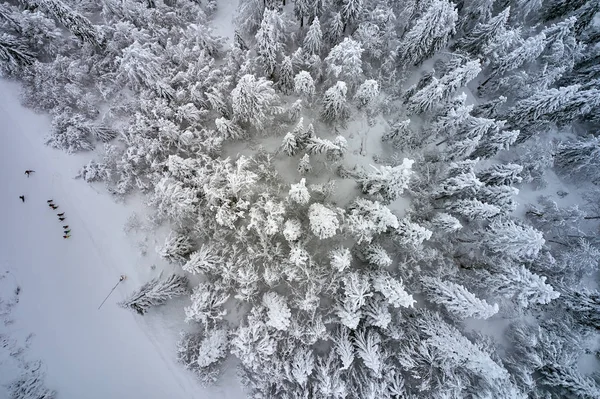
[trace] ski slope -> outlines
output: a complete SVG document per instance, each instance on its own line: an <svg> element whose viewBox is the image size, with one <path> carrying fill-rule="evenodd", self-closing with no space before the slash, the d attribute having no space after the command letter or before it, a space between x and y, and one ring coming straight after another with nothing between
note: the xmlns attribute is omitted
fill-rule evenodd
<svg viewBox="0 0 600 399"><path fill-rule="evenodd" d="M43 139L50 127L49 119L19 106L17 84L0 81L0 184L0 207L4 214L0 229L0 272L7 270L21 288L20 301L13 311L14 324L0 327L0 332L16 338L35 334L25 357L39 359L45 364L47 386L58 391L59 399L156 398L244 398L238 383L231 381L234 371L230 370L221 387L202 389L191 375L175 362L175 342L184 317L182 307L170 307L142 317L120 308L116 304L142 283L159 272L150 268L146 259L141 256L123 231L123 223L140 204L116 204L100 185L95 187L73 178L79 169L93 154L71 156L44 146ZM99 311L98 307L122 274L127 276ZM72 238L63 239L63 224L70 225ZM46 199L53 199L60 208L55 212L47 206ZM8 362L0 358L0 375L6 375ZM65 212L67 219L62 223L56 217L56 212ZM28 179L23 172L27 169L36 170ZM7 394L0 387L0 398ZM25 194L25 204L18 198Z"/></svg>

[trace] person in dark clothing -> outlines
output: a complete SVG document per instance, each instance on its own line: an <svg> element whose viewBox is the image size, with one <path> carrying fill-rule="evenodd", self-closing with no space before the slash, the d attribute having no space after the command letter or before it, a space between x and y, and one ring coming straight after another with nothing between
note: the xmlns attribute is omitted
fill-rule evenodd
<svg viewBox="0 0 600 399"><path fill-rule="evenodd" d="M70 237L70 235L63 235L63 239L64 237L65 239Z"/></svg>
<svg viewBox="0 0 600 399"><path fill-rule="evenodd" d="M22 195L18 197L22 200L23 204L25 202L25 198L24 195Z"/></svg>
<svg viewBox="0 0 600 399"><path fill-rule="evenodd" d="M57 206L53 204L51 204L51 208L54 210L58 209L58 206Z"/></svg>
<svg viewBox="0 0 600 399"><path fill-rule="evenodd" d="M64 212L62 213L57 214L57 216L61 217L64 216Z"/></svg>
<svg viewBox="0 0 600 399"><path fill-rule="evenodd" d="M64 233L65 235L69 235L69 234L71 230L69 229L70 230L65 230Z"/></svg>
<svg viewBox="0 0 600 399"><path fill-rule="evenodd" d="M28 177L31 175L29 174L36 172L33 170L26 170L25 173L27 176Z"/></svg>
<svg viewBox="0 0 600 399"><path fill-rule="evenodd" d="M66 218L62 217L58 219L61 221L64 221L65 219Z"/></svg>
<svg viewBox="0 0 600 399"><path fill-rule="evenodd" d="M65 229L68 229L70 227L67 225L63 225L64 230Z"/></svg>
<svg viewBox="0 0 600 399"><path fill-rule="evenodd" d="M52 202L53 204L53 200L51 199L46 201L48 202L47 203L51 204Z"/></svg>

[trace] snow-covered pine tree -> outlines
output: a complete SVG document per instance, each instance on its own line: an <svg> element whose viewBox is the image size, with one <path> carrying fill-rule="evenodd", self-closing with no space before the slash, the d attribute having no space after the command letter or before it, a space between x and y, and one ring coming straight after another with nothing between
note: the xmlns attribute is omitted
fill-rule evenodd
<svg viewBox="0 0 600 399"><path fill-rule="evenodd" d="M470 317L481 319L487 319L499 312L499 308L497 304L491 305L484 300L478 298L462 285L447 281L444 281L436 277L424 277L421 280L430 301L442 305L452 314L462 319Z"/></svg>
<svg viewBox="0 0 600 399"><path fill-rule="evenodd" d="M377 244L370 244L365 250L365 257L367 261L371 264L380 268L386 268L392 265L393 261L385 249L381 245Z"/></svg>
<svg viewBox="0 0 600 399"><path fill-rule="evenodd" d="M186 322L200 322L206 329L210 326L214 326L226 316L228 312L224 306L230 296L226 289L220 283L200 282L193 290L191 297L191 305L184 308L186 318Z"/></svg>
<svg viewBox="0 0 600 399"><path fill-rule="evenodd" d="M291 313L284 297L274 292L268 292L263 295L262 304L267 308L267 318L266 324L278 330L287 330L290 324Z"/></svg>
<svg viewBox="0 0 600 399"><path fill-rule="evenodd" d="M204 329L204 332L194 333L183 332L177 344L177 360L188 369L194 372L203 384L211 384L216 382L221 371L220 367L225 360L228 354L229 344L228 333L227 329L221 326Z"/></svg>
<svg viewBox="0 0 600 399"><path fill-rule="evenodd" d="M368 106L374 102L379 95L379 86L376 80L368 79L363 82L359 87L355 95L355 99L358 103L359 108L363 107Z"/></svg>
<svg viewBox="0 0 600 399"><path fill-rule="evenodd" d="M28 49L25 41L7 33L0 33L0 63L1 61L0 67L5 70L11 73L18 73L22 68L32 64L34 62L35 58L34 54Z"/></svg>
<svg viewBox="0 0 600 399"><path fill-rule="evenodd" d="M186 263L188 255L192 253L194 246L187 234L172 233L166 239L164 244L158 251L160 256L172 263L178 263L182 264Z"/></svg>
<svg viewBox="0 0 600 399"><path fill-rule="evenodd" d="M474 55L481 55L483 49L489 46L493 41L498 40L500 34L506 30L506 26L510 13L510 7L508 7L487 22L479 22L475 27L459 40L456 42L455 47Z"/></svg>
<svg viewBox="0 0 600 399"><path fill-rule="evenodd" d="M596 182L600 181L600 138L593 136L586 138L578 138L574 140L566 141L561 142L558 146L554 160L555 165L563 174Z"/></svg>
<svg viewBox="0 0 600 399"><path fill-rule="evenodd" d="M119 306L133 310L139 314L144 315L150 307L162 305L169 299L175 297L185 295L189 293L188 280L185 276L181 276L176 274L172 274L162 280L162 272L161 275L144 284L124 301L119 303Z"/></svg>
<svg viewBox="0 0 600 399"><path fill-rule="evenodd" d="M539 369L540 379L539 383L543 385L551 387L567 397L582 398L593 398L600 397L600 388L597 382L592 378L581 374L577 369L577 364L570 367L563 364L555 363L548 363Z"/></svg>
<svg viewBox="0 0 600 399"><path fill-rule="evenodd" d="M324 61L327 66L327 73L332 81L338 80L343 81L351 88L357 85L363 73L362 60L361 58L363 51L362 47L360 43L350 38L345 38L342 42L331 49Z"/></svg>
<svg viewBox="0 0 600 399"><path fill-rule="evenodd" d="M517 224L511 220L494 220L488 227L485 232L483 241L485 245L491 252L519 261L529 261L534 260L545 243L542 233L529 226L522 226Z"/></svg>
<svg viewBox="0 0 600 399"><path fill-rule="evenodd" d="M494 185L498 186L502 185L506 185L510 186L521 183L523 179L520 176L523 170L523 166L512 163L508 163L506 164L495 164L477 173L477 178L482 182L488 185Z"/></svg>
<svg viewBox="0 0 600 399"><path fill-rule="evenodd" d="M334 236L339 228L339 222L335 212L322 204L318 203L312 203L309 208L309 215L310 226L313 234L321 239L329 238Z"/></svg>
<svg viewBox="0 0 600 399"><path fill-rule="evenodd" d="M303 49L309 54L320 55L321 48L323 40L323 35L321 30L321 26L318 18L315 18L310 26L305 38L303 42Z"/></svg>
<svg viewBox="0 0 600 399"><path fill-rule="evenodd" d="M293 78L294 91L302 97L309 101L312 100L315 93L315 86L314 81L310 74L306 71L301 71Z"/></svg>
<svg viewBox="0 0 600 399"><path fill-rule="evenodd" d="M560 293L554 290L552 286L546 283L546 277L535 274L530 271L522 265L507 264L502 266L502 270L497 273L490 274L482 279L482 288L489 289L493 289L493 292L510 299L516 302L519 306L524 307L534 304L547 304L551 301L559 297Z"/></svg>
<svg viewBox="0 0 600 399"><path fill-rule="evenodd" d="M281 64L279 74L278 86L284 94L289 94L293 90L294 86L294 75L292 60L290 56L284 56Z"/></svg>
<svg viewBox="0 0 600 399"><path fill-rule="evenodd" d="M392 307L397 308L403 307L406 308L412 308L416 302L413 298L413 296L407 293L402 281L394 278L387 272L380 272L373 276L372 281L373 288L383 296Z"/></svg>
<svg viewBox="0 0 600 399"><path fill-rule="evenodd" d="M268 81L262 77L258 79L253 75L248 74L241 77L237 85L231 93L233 113L235 120L244 123L248 123L258 129L262 129L271 114L275 113L273 108L275 104L279 99L272 87L272 82Z"/></svg>
<svg viewBox="0 0 600 399"><path fill-rule="evenodd" d="M278 13L275 10L265 9L263 19L260 27L255 36L257 52L257 61L261 66L263 71L268 78L272 78L277 65L277 59L281 48L281 44L278 39L277 27L273 25L272 21L274 16L272 14Z"/></svg>
<svg viewBox="0 0 600 399"><path fill-rule="evenodd" d="M424 60L440 49L446 46L450 38L455 32L455 26L458 16L454 3L449 2L446 0L433 0L429 5L424 14L418 19L410 30L405 35L400 45L400 52L402 60L406 64L419 64Z"/></svg>
<svg viewBox="0 0 600 399"><path fill-rule="evenodd" d="M329 251L328 255L330 260L330 264L333 269L338 272L341 272L345 270L350 268L352 261L352 255L350 249L343 247L339 247Z"/></svg>
<svg viewBox="0 0 600 399"><path fill-rule="evenodd" d="M218 273L221 266L225 259L219 254L214 246L210 244L202 244L200 248L190 254L189 259L182 267L183 270L192 274L211 274Z"/></svg>
<svg viewBox="0 0 600 399"><path fill-rule="evenodd" d="M511 51L507 52L499 57L497 61L494 64L493 72L490 75L479 87L481 90L490 81L495 78L518 68L527 63L533 63L543 52L547 44L547 38L543 32L537 35L530 37L517 47Z"/></svg>
<svg viewBox="0 0 600 399"><path fill-rule="evenodd" d="M312 167L310 163L310 159L309 154L305 154L300 160L297 169L299 174L303 176L304 175L309 174L312 169Z"/></svg>
<svg viewBox="0 0 600 399"><path fill-rule="evenodd" d="M358 19L363 10L363 0L341 0L341 15L344 22L344 32L348 25L354 24Z"/></svg>
<svg viewBox="0 0 600 399"><path fill-rule="evenodd" d="M91 22L85 17L74 10L69 6L60 0L23 0L27 5L35 8L39 7L54 18L74 35L84 42L89 43L97 47L101 46L103 41L101 34Z"/></svg>
<svg viewBox="0 0 600 399"><path fill-rule="evenodd" d="M294 6L293 11L295 16L300 23L300 28L303 28L305 19L309 17L311 13L311 0L294 0Z"/></svg>
<svg viewBox="0 0 600 399"><path fill-rule="evenodd" d="M299 146L296 137L293 133L289 132L284 136L281 148L281 149L286 155L291 157L295 155L299 148Z"/></svg>
<svg viewBox="0 0 600 399"><path fill-rule="evenodd" d="M363 192L370 195L380 195L382 199L388 203L394 201L399 198L408 186L412 172L412 166L414 161L405 158L401 164L395 167L385 166L378 168L371 166L374 170L358 180L362 187Z"/></svg>
<svg viewBox="0 0 600 399"><path fill-rule="evenodd" d="M447 73L440 79L433 78L430 83L418 91L410 98L408 106L409 110L414 113L420 113L427 112L441 105L440 103L446 100L460 88L464 86L478 75L481 70L480 61L477 60L466 63Z"/></svg>
<svg viewBox="0 0 600 399"><path fill-rule="evenodd" d="M385 206L376 201L375 202L362 198L357 198L349 207L346 221L348 230L352 234L359 244L363 242L370 243L373 239L375 234L380 234L392 229L396 229L400 226L397 217Z"/></svg>
<svg viewBox="0 0 600 399"><path fill-rule="evenodd" d="M321 115L324 120L330 123L337 122L344 123L349 117L349 111L346 98L347 90L347 86L345 82L339 81L337 83L326 91L323 97Z"/></svg>
<svg viewBox="0 0 600 399"><path fill-rule="evenodd" d="M306 205L310 200L310 194L306 186L306 179L302 178L299 183L295 184L291 184L291 187L288 194L289 198L300 205Z"/></svg>
<svg viewBox="0 0 600 399"><path fill-rule="evenodd" d="M485 220L492 219L501 214L501 210L498 206L491 204L473 198L471 199L459 199L448 204L448 209L470 221L479 220Z"/></svg>

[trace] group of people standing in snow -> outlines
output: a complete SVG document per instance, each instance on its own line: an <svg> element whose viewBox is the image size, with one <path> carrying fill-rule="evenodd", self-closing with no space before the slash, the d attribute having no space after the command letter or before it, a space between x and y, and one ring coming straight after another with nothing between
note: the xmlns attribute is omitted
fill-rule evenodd
<svg viewBox="0 0 600 399"><path fill-rule="evenodd" d="M63 225L64 233L63 238L66 239L71 237L70 233L71 231L69 227L69 225ZM48 199L50 200L47 200L48 205L51 209L55 210L59 208L54 202L53 199ZM62 213L57 213L58 219L62 222L66 219L65 212L60 212ZM25 173L29 178L30 174L36 172L33 170L26 170ZM25 201L25 197L26 196L23 195L19 196L19 197L24 204Z"/></svg>

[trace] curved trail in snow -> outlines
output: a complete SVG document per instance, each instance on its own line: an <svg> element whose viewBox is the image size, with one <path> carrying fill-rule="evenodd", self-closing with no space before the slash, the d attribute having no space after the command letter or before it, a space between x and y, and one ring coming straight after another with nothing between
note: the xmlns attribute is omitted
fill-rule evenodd
<svg viewBox="0 0 600 399"><path fill-rule="evenodd" d="M41 359L47 367L47 386L58 391L60 399L152 398L243 398L237 382L230 384L227 389L206 390L197 385L190 373L176 364L173 340L162 339L167 335L176 335L178 331L169 331L157 320L149 321L116 306L117 302L153 275L148 267L137 266L147 263L132 247L122 228L126 219L134 209L129 206L114 203L108 194L101 194L88 184L72 178L90 156L70 156L44 146L43 139L50 128L49 120L18 105L18 85L0 80L0 133L2 137L0 153L0 207L4 212L3 222L0 226L0 259L14 274L22 288L21 300L13 315L15 322L8 330L16 336L24 331L36 334L30 347L31 357ZM97 308L121 274L126 274L129 278L119 286L99 312ZM71 239L63 239L62 224L68 224L71 229ZM55 212L47 206L46 201L51 197L60 208ZM67 219L61 224L56 215L65 211ZM23 173L26 169L36 170L28 179ZM25 203L20 202L19 195L26 195Z"/></svg>

